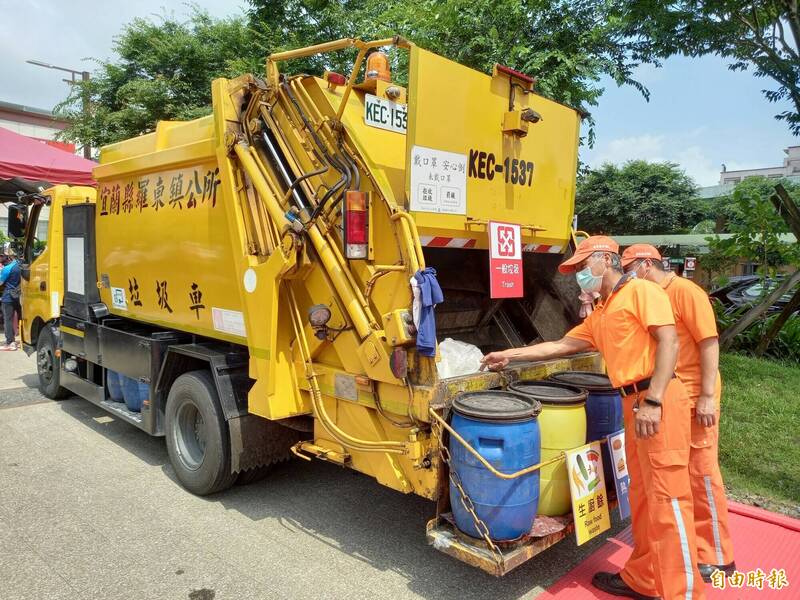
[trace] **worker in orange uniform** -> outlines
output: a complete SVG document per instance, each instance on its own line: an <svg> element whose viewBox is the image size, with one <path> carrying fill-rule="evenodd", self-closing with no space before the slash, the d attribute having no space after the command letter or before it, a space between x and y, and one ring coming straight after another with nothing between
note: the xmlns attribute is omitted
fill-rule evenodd
<svg viewBox="0 0 800 600"><path fill-rule="evenodd" d="M591 580L594 586L610 594L640 599L661 597L665 600L704 598L703 583L698 570L689 472L690 412L688 395L682 383L674 375L678 349L678 342L672 310L666 294L658 285L623 274L617 243L605 236L591 236L579 244L573 256L559 266L561 273L574 273L583 292L600 292L601 302L587 318L558 341L490 353L484 356L483 365L493 370L503 369L512 361L528 361L549 359L597 348L603 356L611 382L622 391L626 437L626 451L630 481L629 493L635 552L620 573L598 572Z"/></svg>
<svg viewBox="0 0 800 600"><path fill-rule="evenodd" d="M707 294L697 285L689 280L664 271L660 253L652 245L636 244L626 249L622 256L623 269L628 273L635 273L637 278L654 282L664 288L672 305L680 347L676 370L676 374L688 391L692 410L689 469L694 505L694 513L700 574L709 583L711 575L717 568L730 575L735 569L732 543L728 522L727 501L718 460L718 444L721 385L719 370L719 342L715 316Z"/></svg>

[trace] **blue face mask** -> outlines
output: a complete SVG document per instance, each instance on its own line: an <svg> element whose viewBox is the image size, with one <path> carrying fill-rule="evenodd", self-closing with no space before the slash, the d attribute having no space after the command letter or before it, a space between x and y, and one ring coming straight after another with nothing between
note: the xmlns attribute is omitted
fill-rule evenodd
<svg viewBox="0 0 800 600"><path fill-rule="evenodd" d="M594 275L590 266L588 266L580 271L576 272L576 281L581 290L588 292L596 292L600 290L602 284L603 274L599 275Z"/></svg>

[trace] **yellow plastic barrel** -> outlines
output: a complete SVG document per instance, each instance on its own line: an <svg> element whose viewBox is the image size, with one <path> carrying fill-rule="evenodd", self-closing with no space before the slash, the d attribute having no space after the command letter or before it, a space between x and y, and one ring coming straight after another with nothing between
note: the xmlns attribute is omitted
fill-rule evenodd
<svg viewBox="0 0 800 600"><path fill-rule="evenodd" d="M587 425L585 407L587 392L579 388L559 383L539 381L521 381L508 386L510 390L528 395L541 402L542 410L538 418L541 436L541 462L546 461L568 450L584 445L586 441ZM571 505L568 475L565 462L557 462L543 467L540 471L540 490L538 514L550 516L558 516L570 512Z"/></svg>

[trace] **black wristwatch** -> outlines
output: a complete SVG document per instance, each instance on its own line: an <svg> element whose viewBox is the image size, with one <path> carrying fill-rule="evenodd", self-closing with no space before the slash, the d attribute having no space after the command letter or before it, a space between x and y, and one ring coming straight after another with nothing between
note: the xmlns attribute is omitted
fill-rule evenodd
<svg viewBox="0 0 800 600"><path fill-rule="evenodd" d="M644 402L649 405L654 406L660 407L663 405L662 404L661 400L654 398L649 397L645 397Z"/></svg>

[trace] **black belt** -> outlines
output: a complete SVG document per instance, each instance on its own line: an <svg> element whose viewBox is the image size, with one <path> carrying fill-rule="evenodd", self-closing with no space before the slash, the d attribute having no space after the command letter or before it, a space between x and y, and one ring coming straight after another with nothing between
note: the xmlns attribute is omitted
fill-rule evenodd
<svg viewBox="0 0 800 600"><path fill-rule="evenodd" d="M640 393L645 391L649 388L651 381L651 377L647 377L631 384L624 386L620 387L619 390L622 396L624 397L631 394ZM676 377L673 372L672 378Z"/></svg>

